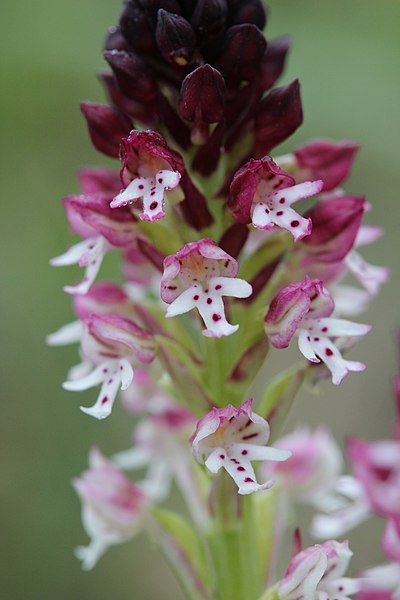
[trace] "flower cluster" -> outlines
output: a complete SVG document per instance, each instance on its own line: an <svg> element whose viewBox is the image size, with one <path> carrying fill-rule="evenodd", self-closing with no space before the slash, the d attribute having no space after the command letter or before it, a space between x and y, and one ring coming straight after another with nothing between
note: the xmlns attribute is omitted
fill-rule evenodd
<svg viewBox="0 0 400 600"><path fill-rule="evenodd" d="M271 433L276 440L279 426L303 380L317 381L329 375L337 386L349 372L364 370L364 363L346 357L356 339L368 333L371 327L342 317L356 316L366 308L388 276L387 269L367 264L357 249L378 239L381 229L362 223L369 204L364 198L347 194L342 187L359 148L349 141L312 140L282 156L276 150L303 122L299 82L274 88L284 68L290 41L285 37L267 41L262 33L268 17L261 0L126 0L118 24L107 33L104 56L111 70L102 75L110 104L82 103L81 107L94 148L115 161L115 168L84 167L79 173L80 193L68 196L63 203L72 229L81 239L50 263L59 266L78 264L85 271L81 281L64 288L72 297L76 320L47 337L51 345L78 343L81 362L70 370L63 387L74 392L100 386L97 402L81 411L98 419L108 418L120 390L123 409L139 418L133 430L132 446L106 460L97 449L90 453L90 470L73 483L83 503L83 523L92 542L76 553L90 569L109 546L129 539L141 529L148 530L174 562L190 599L346 599L365 587L362 579L344 577L351 553L346 542L335 541L353 524L375 511L389 520L383 543L388 556L396 562L399 554L399 441L371 444L353 438L348 445L355 476L341 478L341 453L328 432L322 428L312 435L306 428L267 445ZM300 546L280 580L275 570L280 554L272 532L281 537L286 527L279 515L277 494L296 499L328 514L315 516L312 532L329 541L303 550ZM295 336L304 361L266 383L261 369L271 346L283 351ZM172 482L178 487L188 507L188 519L173 514L159 506L168 497ZM121 268L113 281L96 281L106 253L118 253ZM257 576L243 588L246 569L251 564ZM142 469L142 478L133 482L122 472ZM347 276L355 276L361 287L346 284ZM244 549L245 545L260 550L258 559ZM239 571L235 548L243 548ZM252 387L257 376L262 386Z"/></svg>

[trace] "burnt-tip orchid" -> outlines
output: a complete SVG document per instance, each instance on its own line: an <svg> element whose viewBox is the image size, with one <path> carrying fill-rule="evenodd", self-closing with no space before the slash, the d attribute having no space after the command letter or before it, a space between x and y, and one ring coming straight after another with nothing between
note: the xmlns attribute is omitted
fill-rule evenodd
<svg viewBox="0 0 400 600"><path fill-rule="evenodd" d="M352 554L347 542L328 541L323 544L307 548L294 557L288 567L284 577L278 584L278 595L280 600L347 600L360 589L360 582L356 579L344 577Z"/></svg>
<svg viewBox="0 0 400 600"><path fill-rule="evenodd" d="M252 411L252 402L250 398L237 408L230 405L219 409L214 407L209 413L198 422L196 430L192 438L192 447L194 455L200 463L204 463L207 469L212 473L217 473L221 468L225 469L237 484L239 494L248 494L269 488L275 483L271 480L261 484L257 482L256 476L251 461L285 461L292 455L290 451L277 449L267 446L270 430L267 421Z"/></svg>
<svg viewBox="0 0 400 600"><path fill-rule="evenodd" d="M311 233L312 223L310 219L302 217L291 208L292 204L301 200L318 194L323 188L322 180L308 181L297 184L292 176L281 169L276 164L268 155L260 160L252 159L242 167L235 175L230 187L230 194L229 205L235 220L243 224L252 223L256 228L267 231L274 227L285 229L291 233L296 242Z"/></svg>
<svg viewBox="0 0 400 600"><path fill-rule="evenodd" d="M185 313L197 308L206 326L202 333L208 337L220 337L230 335L237 331L240 325L232 325L226 320L223 296L228 296L238 298L248 298L252 292L252 286L242 279L236 278L238 267L237 261L223 250L211 239L203 239L196 242L188 243L174 255L167 256L164 262L164 271L161 282L161 297L168 305L166 316L171 317Z"/></svg>
<svg viewBox="0 0 400 600"><path fill-rule="evenodd" d="M286 348L294 336L298 336L298 343L300 351L310 362L317 363L323 361L332 374L332 380L333 384L339 384L349 371L362 371L366 367L363 363L344 359L341 354L338 345L333 342L331 338L350 337L364 335L370 331L371 326L340 319L330 317L334 309L334 302L332 297L320 281L305 277L303 281L293 283L281 289L272 301L265 319L265 329L269 339L273 346L279 349Z"/></svg>
<svg viewBox="0 0 400 600"><path fill-rule="evenodd" d="M131 385L134 375L133 366L137 364L149 364L155 359L155 348L152 336L131 320L118 315L100 315L92 314L83 321L83 331L81 343L81 351L84 361L70 372L70 377L62 386L68 391L81 391L101 384L101 389L95 404L91 408L81 407L82 411L98 419L103 419L111 413L113 404L119 389L125 390Z"/></svg>
<svg viewBox="0 0 400 600"><path fill-rule="evenodd" d="M121 147L122 159L121 180L125 188L111 201L110 208L118 208L129 204L133 204L142 198L141 211L138 217L145 221L157 221L165 216L164 207L166 191L176 188L179 184L184 167L180 154L168 147L164 139L159 133L152 131L140 131L132 130L128 138L123 138Z"/></svg>
<svg viewBox="0 0 400 600"><path fill-rule="evenodd" d="M79 496L82 503L82 519L84 527L91 540L89 545L85 547L78 547L75 552L77 557L82 561L82 565L85 570L89 570L93 568L99 559L110 546L128 541L140 530L144 523L151 502L142 491L125 477L112 462L106 459L95 447L89 454L89 469L73 481L73 485Z"/></svg>

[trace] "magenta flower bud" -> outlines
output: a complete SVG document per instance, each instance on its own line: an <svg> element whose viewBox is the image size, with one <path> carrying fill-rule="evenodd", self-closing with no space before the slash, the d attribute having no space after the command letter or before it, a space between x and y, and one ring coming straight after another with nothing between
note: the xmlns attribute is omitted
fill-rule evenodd
<svg viewBox="0 0 400 600"><path fill-rule="evenodd" d="M288 36L283 36L273 40L269 41L261 64L260 73L258 77L258 84L260 89L264 91L271 88L282 74L284 69L287 56L291 43L291 38Z"/></svg>
<svg viewBox="0 0 400 600"><path fill-rule="evenodd" d="M365 335L372 328L368 325L360 324L345 320L330 317L334 309L334 303L330 294L323 286L322 282L305 277L303 281L293 283L281 289L272 301L265 319L265 329L268 337L273 346L279 349L286 348L294 335L298 336L299 351L311 362L316 363L323 361L332 374L332 382L337 385L351 371L361 371L365 369L365 365L361 362L345 360L337 347L330 338L351 337Z"/></svg>
<svg viewBox="0 0 400 600"><path fill-rule="evenodd" d="M208 337L220 337L230 335L237 331L239 325L232 325L226 320L223 296L232 296L238 298L246 298L251 294L252 288L246 281L236 278L238 267L237 261L217 246L213 240L203 239L196 242L191 242L187 244L174 255L167 256L164 262L164 271L161 283L161 298L169 305L166 316L171 317L188 312L196 307L206 326L202 333Z"/></svg>
<svg viewBox="0 0 400 600"><path fill-rule="evenodd" d="M312 233L303 242L305 249L312 254L312 260L327 263L341 261L353 247L365 210L365 198L350 196L328 198L319 203L306 214L312 221L313 226Z"/></svg>
<svg viewBox="0 0 400 600"><path fill-rule="evenodd" d="M112 51L105 51L104 56L111 67L122 92L132 99L142 103L153 103L155 99L157 91L157 85L142 59L132 52L114 50Z"/></svg>
<svg viewBox="0 0 400 600"><path fill-rule="evenodd" d="M348 454L355 475L362 485L369 502L375 512L386 517L400 518L400 442L388 440L370 443L361 439L352 437L347 444Z"/></svg>
<svg viewBox="0 0 400 600"><path fill-rule="evenodd" d="M324 192L330 191L341 184L345 180L349 174L357 151L360 146L348 141L335 142L335 141L321 139L312 141L296 149L293 154L295 158L296 164L294 176L298 182L311 178L316 178L324 180Z"/></svg>
<svg viewBox="0 0 400 600"><path fill-rule="evenodd" d="M200 39L214 37L225 29L228 13L227 0L198 0L191 19L192 27Z"/></svg>
<svg viewBox="0 0 400 600"><path fill-rule="evenodd" d="M99 559L110 546L127 541L139 532L144 523L149 508L150 502L142 491L128 480L117 468L113 463L103 457L98 449L92 449L89 458L90 469L73 481L73 485L80 498L83 506L82 517L84 527L91 540L87 547L80 547L76 549L76 555L82 562L84 569L89 570L93 568Z"/></svg>
<svg viewBox="0 0 400 600"><path fill-rule="evenodd" d="M129 118L128 118L115 108L99 104L87 102L83 102L80 106L87 123L90 137L94 146L101 152L113 158L118 158L121 140L122 138L127 136L132 128L132 124Z"/></svg>
<svg viewBox="0 0 400 600"><path fill-rule="evenodd" d="M84 167L79 170L78 177L79 183L83 194L87 195L99 193L106 194L113 197L120 190L120 181L119 172L111 168L105 167Z"/></svg>
<svg viewBox="0 0 400 600"><path fill-rule="evenodd" d="M151 53L157 49L154 33L151 27L147 16L143 7L143 3L138 0L128 0L124 5L119 22L121 31L124 37L128 42L130 47L139 53ZM105 48L108 49L124 49L122 48Z"/></svg>
<svg viewBox="0 0 400 600"><path fill-rule="evenodd" d="M235 84L240 84L241 81L251 81L258 73L260 64L265 52L267 44L262 32L254 25L250 24L242 24L229 28L224 38L224 42L218 62L219 67L226 80L230 85Z"/></svg>
<svg viewBox="0 0 400 600"><path fill-rule="evenodd" d="M219 71L207 64L198 68L188 75L183 81L178 102L178 107L181 117L186 120L194 123L194 129L192 132L192 141L199 143L204 143L208 137L208 124L218 122L223 117L224 111L224 95L225 85L224 80Z"/></svg>
<svg viewBox="0 0 400 600"><path fill-rule="evenodd" d="M276 146L284 141L301 125L303 118L299 82L296 80L289 85L272 90L265 99L260 102L257 112L254 132L256 137L255 156L260 157L269 153Z"/></svg>
<svg viewBox="0 0 400 600"><path fill-rule="evenodd" d="M267 14L264 6L262 0L246 0L246 3L241 0L228 0L229 10L229 20L232 25L238 25L243 23L254 24L261 30L263 30L266 24Z"/></svg>
<svg viewBox="0 0 400 600"><path fill-rule="evenodd" d="M257 481L251 461L285 461L291 456L290 452L266 446L270 432L268 422L252 411L252 400L250 399L237 408L229 404L223 408L214 408L198 422L196 430L191 440L193 452L197 460L204 464L211 473L216 473L223 467L237 484L239 494L248 494L270 488L274 482L270 480L260 485Z"/></svg>
<svg viewBox="0 0 400 600"><path fill-rule="evenodd" d="M121 177L122 182L125 187L111 202L111 208L118 208L141 200L142 211L139 215L140 219L152 222L164 217L165 192L178 186L184 166L181 156L175 151L168 147L163 137L157 132L148 130L144 131L133 130L127 138L122 140L121 151L121 158L122 162Z"/></svg>
<svg viewBox="0 0 400 600"><path fill-rule="evenodd" d="M156 38L158 46L163 56L167 61L180 67L188 65L192 60L193 54L195 49L196 41L195 35L190 24L185 18L178 15L170 13L163 9L159 9L157 16Z"/></svg>
<svg viewBox="0 0 400 600"><path fill-rule="evenodd" d="M266 156L260 160L252 159L247 163L235 174L230 187L230 195L228 204L236 220L245 224L251 222L259 229L268 230L275 226L285 229L291 233L296 241L311 233L311 220L302 217L291 208L291 204L320 192L322 188L322 181L310 181L295 185L295 180L287 173L278 167L270 157Z"/></svg>

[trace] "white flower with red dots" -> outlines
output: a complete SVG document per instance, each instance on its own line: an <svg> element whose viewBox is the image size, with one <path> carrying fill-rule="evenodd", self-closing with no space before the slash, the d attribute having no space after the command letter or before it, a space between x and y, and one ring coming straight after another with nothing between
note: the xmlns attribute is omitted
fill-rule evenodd
<svg viewBox="0 0 400 600"><path fill-rule="evenodd" d="M262 484L257 482L255 473L251 461L285 461L291 456L291 452L266 446L269 438L269 426L267 421L260 416L252 412L252 400L249 399L237 408L229 405L223 408L214 408L198 422L196 430L192 438L192 446L193 452L198 461L204 464L211 473L217 473L222 467L226 470L236 483L239 489L239 494L248 494L271 487L274 482L270 480Z"/></svg>
<svg viewBox="0 0 400 600"><path fill-rule="evenodd" d="M298 338L299 351L311 362L316 363L323 361L332 374L332 380L333 384L339 384L349 371L361 371L365 369L364 363L344 359L336 345L330 338L359 336L367 334L371 329L370 325L360 324L345 320L330 317L334 309L334 302L332 297L320 281L307 277L302 281L293 283L281 289L272 301L265 319L265 329L269 339L273 346L280 349L287 347L295 334Z"/></svg>
<svg viewBox="0 0 400 600"><path fill-rule="evenodd" d="M251 222L257 228L263 230L269 230L274 227L285 229L291 233L296 242L311 233L312 224L310 219L301 216L291 208L292 204L298 201L318 194L323 189L323 180L307 181L297 184L294 178L279 167L275 163L268 155L260 160L252 159L247 163L235 174L230 189L229 205L235 218L238 222L246 224Z"/></svg>
<svg viewBox="0 0 400 600"><path fill-rule="evenodd" d="M252 286L244 280L236 278L238 267L237 261L223 250L212 239L203 239L196 242L188 243L174 255L167 256L164 262L164 271L161 283L161 298L169 305L166 316L171 317L185 313L196 307L206 326L202 333L208 337L220 337L230 335L237 331L239 325L231 325L226 320L223 296L230 296L238 298L246 298L252 294Z"/></svg>

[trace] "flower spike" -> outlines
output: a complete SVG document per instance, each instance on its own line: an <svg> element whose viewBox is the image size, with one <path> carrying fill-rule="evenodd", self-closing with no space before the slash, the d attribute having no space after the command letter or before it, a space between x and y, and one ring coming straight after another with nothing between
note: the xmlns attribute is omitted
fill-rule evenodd
<svg viewBox="0 0 400 600"><path fill-rule="evenodd" d="M208 337L220 337L230 335L237 331L239 325L230 325L226 319L222 296L232 296L238 298L246 298L252 294L252 286L244 280L236 278L238 267L237 261L231 256L225 252L211 239L203 239L197 242L188 243L174 255L167 256L164 262L164 271L161 283L161 298L169 305L166 316L171 317L188 312L194 308L197 308L206 326L202 333Z"/></svg>
<svg viewBox="0 0 400 600"><path fill-rule="evenodd" d="M257 482L254 470L251 464L252 461L285 461L291 456L291 452L266 446L269 436L269 426L267 421L252 411L252 400L250 399L237 408L229 405L223 408L214 408L198 422L196 430L192 440L193 453L199 462L204 464L211 473L217 473L222 466L233 479L239 488L239 494L248 494L270 488L274 482L270 480L262 484Z"/></svg>

